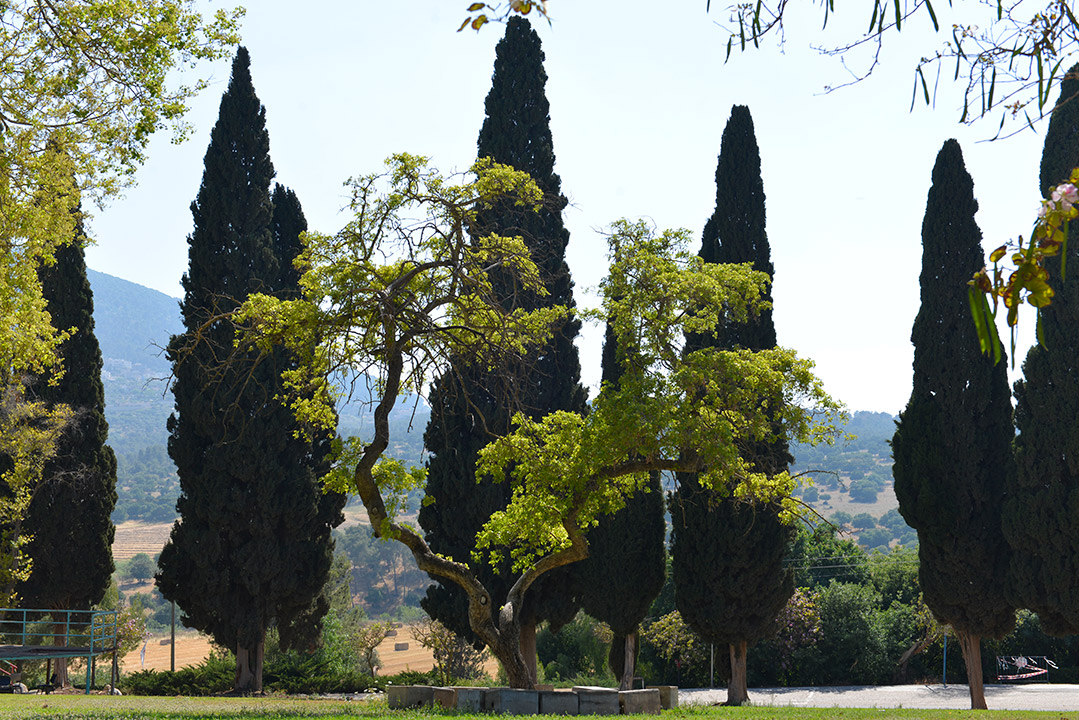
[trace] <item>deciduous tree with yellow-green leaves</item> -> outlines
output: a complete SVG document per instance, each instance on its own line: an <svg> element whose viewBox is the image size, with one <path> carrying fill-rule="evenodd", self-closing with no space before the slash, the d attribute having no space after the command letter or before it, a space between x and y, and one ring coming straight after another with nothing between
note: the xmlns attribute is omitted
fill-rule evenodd
<svg viewBox="0 0 1079 720"><path fill-rule="evenodd" d="M354 220L334 236L308 234L302 257L304 298L290 301L253 295L236 318L253 329L245 336L265 348L284 341L301 361L285 378L296 393L295 409L308 419L332 423L332 405L322 401L331 377L366 375L376 381L372 440L348 443L331 484L360 495L376 535L406 544L420 569L458 584L468 593L470 626L502 663L514 687L533 686L519 646L520 610L529 586L544 573L588 556L584 530L646 484L650 469L699 471L702 482L724 494L787 499L794 481L787 475L765 478L740 455L740 446L782 433L797 442L828 437L839 406L825 394L809 363L786 349L682 352L685 332L713 332L721 315L742 318L759 303L766 277L743 265L706 265L687 251L688 232L656 232L645 224L617 223L610 232L612 271L603 284L604 306L596 316L610 319L627 367L618 388L604 387L587 417L559 411L536 421L518 414L513 432L489 445L481 454L479 474L513 483L512 502L493 516L477 537L477 553L497 561L497 549L508 548L516 579L503 606L497 608L469 566L433 553L417 530L394 513L402 494L422 481L422 473L381 458L390 440L388 415L401 392L424 389L450 356L468 355L494 369L506 361L523 362L568 310L557 306L524 312L494 294L489 274L495 269L514 274L524 291L543 293L537 269L520 237L468 235L477 212L507 198L526 208L536 208L542 195L528 175L483 159L473 167L473 176L456 182L431 169L424 158L398 154L389 160L387 173L352 180ZM761 387L787 398L779 418L758 408Z"/></svg>
<svg viewBox="0 0 1079 720"><path fill-rule="evenodd" d="M51 263L54 249L74 237L80 196L102 202L128 184L143 158L152 133L170 124L181 138L187 132L182 120L189 99L203 84L173 86L166 77L173 68L199 60L220 57L235 39L237 12L220 11L208 22L193 10L194 0L12 0L0 4L0 297L0 313L7 320L0 329L0 370L6 383L23 371L39 372L53 364L59 338L45 311L37 276L38 264Z"/></svg>
<svg viewBox="0 0 1079 720"><path fill-rule="evenodd" d="M238 11L220 11L207 20L194 10L195 0L8 0L0 3L0 318L0 391L4 399L0 408L1 452L0 477L6 488L0 501L0 521L4 527L0 564L21 576L27 567L18 563L18 521L26 507L22 499L37 480L55 434L33 429L40 419L51 429L64 419L64 410L25 403L21 390L24 375L44 376L62 371L56 352L68 329L53 327L41 290L38 268L52 264L57 248L77 237L80 198L102 203L130 182L153 132L170 125L181 139L187 130L182 121L187 101L203 84L175 85L168 76L175 67L222 56L236 39Z"/></svg>

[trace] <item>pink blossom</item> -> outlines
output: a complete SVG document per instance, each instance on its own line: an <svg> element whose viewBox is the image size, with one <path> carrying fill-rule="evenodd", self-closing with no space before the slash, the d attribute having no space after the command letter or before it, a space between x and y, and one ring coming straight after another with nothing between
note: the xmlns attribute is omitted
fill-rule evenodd
<svg viewBox="0 0 1079 720"><path fill-rule="evenodd" d="M1062 209L1066 209L1071 206L1079 202L1079 192L1072 183L1063 183L1055 188L1052 194L1052 199L1056 202L1063 204Z"/></svg>

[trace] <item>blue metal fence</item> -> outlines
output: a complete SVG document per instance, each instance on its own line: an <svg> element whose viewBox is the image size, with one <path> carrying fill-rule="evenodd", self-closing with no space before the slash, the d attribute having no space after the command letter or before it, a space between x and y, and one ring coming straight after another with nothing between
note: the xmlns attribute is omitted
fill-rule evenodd
<svg viewBox="0 0 1079 720"><path fill-rule="evenodd" d="M116 660L118 625L118 611L32 609L28 608L0 608L0 658L8 660L33 660L83 657L87 659L86 692L91 688L94 660L99 655L112 654Z"/></svg>

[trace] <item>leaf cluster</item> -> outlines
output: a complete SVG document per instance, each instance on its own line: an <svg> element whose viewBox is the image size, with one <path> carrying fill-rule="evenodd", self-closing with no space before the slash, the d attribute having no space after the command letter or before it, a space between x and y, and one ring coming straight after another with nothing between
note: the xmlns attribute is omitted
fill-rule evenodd
<svg viewBox="0 0 1079 720"><path fill-rule="evenodd" d="M942 73L950 74L952 81L965 85L960 122L971 123L1000 109L999 136L1008 120L1018 121L1028 128L1045 116L1051 89L1063 81L1065 62L1079 51L1079 23L1068 0L1045 0L1040 3L1008 3L998 0L962 4L950 2L944 11L957 17L951 23L939 16L932 0L873 0L865 33L848 41L814 47L823 54L840 57L853 78L838 86L826 86L827 92L863 80L874 72L880 62L885 39L919 18L926 20L938 34L944 26L946 38L917 62L913 71L912 107L920 96L926 105L933 105ZM758 0L727 5L727 60L735 47L743 52L750 46L756 48L771 35L782 45L786 42L788 0ZM820 31L823 35L835 10L835 0L818 0L823 22ZM863 69L853 68L852 59L859 50L864 52Z"/></svg>
<svg viewBox="0 0 1079 720"><path fill-rule="evenodd" d="M492 3L472 2L467 9L468 15L458 29L458 33L468 27L478 31L491 20L504 21L513 15L527 16L534 9L541 16L549 19L545 0L509 0L505 3Z"/></svg>
<svg viewBox="0 0 1079 720"><path fill-rule="evenodd" d="M236 27L241 11L218 11L210 22L193 10L194 0L87 0L56 2L9 0L0 4L0 201L0 314L9 320L0 331L0 366L6 372L37 372L53 364L60 339L51 328L36 274L39 264L51 264L55 248L75 237L80 192L100 201L119 192L142 161L151 133L168 124L176 128L178 140L187 132L182 120L189 99L204 83L171 87L169 71L200 59L220 57L237 38Z"/></svg>
<svg viewBox="0 0 1079 720"><path fill-rule="evenodd" d="M254 342L264 349L283 342L300 362L284 375L294 408L301 420L324 427L334 428L333 402L345 391L331 386L328 377L347 377L374 382L373 404L399 392L422 392L451 356L464 357L494 369L508 357L523 355L549 335L551 325L568 313L563 307L506 310L492 289L491 274L500 269L514 274L522 291L546 295L538 271L521 237L471 236L477 213L504 199L529 210L538 207L543 195L528 175L485 159L473 165L471 178L447 178L428 166L427 158L399 153L388 160L386 173L351 179L353 220L334 236L307 232L297 266L302 272L303 298L287 302L267 295L251 295L238 314L238 320L250 326L237 342ZM354 461L366 450L363 444L351 448ZM383 480L399 477L387 468ZM386 386L391 377L400 384L392 389Z"/></svg>
<svg viewBox="0 0 1079 720"><path fill-rule="evenodd" d="M1038 310L1051 304L1054 293L1045 263L1050 258L1060 256L1061 283L1066 279L1067 244L1070 221L1079 215L1075 182L1079 184L1079 167L1072 170L1069 182L1050 188L1049 199L1043 200L1029 245L1020 235L1016 242L1000 246L990 253L989 260L994 266L991 273L983 266L969 282L969 299L982 353L994 356L994 362L1000 361L1000 344L995 325L998 303L1006 308L1006 321L1011 331L1011 354L1014 365L1016 332L1019 320L1019 310L1024 302ZM1013 269L1003 268L999 262L1009 254ZM1044 339L1038 322L1038 340L1044 347Z"/></svg>
<svg viewBox="0 0 1079 720"><path fill-rule="evenodd" d="M598 517L621 509L627 496L646 488L649 470L699 471L701 484L723 496L781 503L786 520L798 512L790 496L796 481L787 473L770 476L755 470L747 448L782 436L804 442L830 439L842 410L812 373L812 363L781 347L761 351L705 349L686 352L685 333L710 334L724 321L744 321L748 313L760 309L767 276L744 265L705 263L689 252L687 231L657 233L645 223L617 222L610 232L611 270L601 288L604 298L599 316L607 318L617 341L618 358L625 371L617 383L605 383L586 417L556 412L537 420L517 415L512 433L493 442L479 454L478 475L512 480L513 498L505 510L494 514L478 536L478 550L490 550L494 562L501 558L499 547L508 547L518 571L546 554L569 547L571 529L595 526Z"/></svg>
<svg viewBox="0 0 1079 720"><path fill-rule="evenodd" d="M16 583L24 581L29 577L31 563L22 555L31 538L18 532L18 521L26 515L35 489L40 483L46 463L55 456L57 445L65 428L74 415L68 406L60 404L50 407L45 403L26 400L21 382L0 387L0 543L4 547L2 569L0 573L0 600L9 606L15 601L14 590Z"/></svg>

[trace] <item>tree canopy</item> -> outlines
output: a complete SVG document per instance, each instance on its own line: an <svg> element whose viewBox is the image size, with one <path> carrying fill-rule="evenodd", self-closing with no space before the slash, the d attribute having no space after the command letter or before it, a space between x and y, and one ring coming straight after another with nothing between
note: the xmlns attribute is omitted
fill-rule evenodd
<svg viewBox="0 0 1079 720"><path fill-rule="evenodd" d="M730 647L731 671L726 704L737 705L747 702L746 648L762 637L793 592L793 575L782 567L793 527L778 520L776 504L747 502L732 498L718 499L690 473L681 473L672 500L672 566L678 609L685 621L704 638ZM706 263L745 263L775 280L766 228L766 206L759 151L749 107L734 106L723 133L716 171L716 205L702 232L701 259ZM777 346L768 285L765 307L750 313L745 322L726 319L709 334L687 337L688 348L767 350ZM756 471L771 475L787 471L792 460L785 435L779 433L766 442L745 444L742 451ZM764 394L758 399L763 408L778 404L779 398Z"/></svg>
<svg viewBox="0 0 1079 720"><path fill-rule="evenodd" d="M107 444L108 425L104 416L105 400L101 377L102 356L94 330L93 295L86 273L81 222L77 223L81 236L56 251L54 264L41 268L39 275L48 311L55 327L72 330L60 347L65 373L51 383L49 376L36 376L30 388L34 398L50 405L67 405L75 414L64 430L54 456L43 468L43 476L35 487L22 530L30 539L27 551L33 562L31 577L18 589L25 608L76 609L98 604L106 592L114 567L112 553L114 530L110 517L116 501L116 458Z"/></svg>
<svg viewBox="0 0 1079 720"><path fill-rule="evenodd" d="M1018 606L1035 611L1048 632L1061 635L1079 633L1079 582L1079 517L1073 510L1079 500L1079 475L1075 460L1079 455L1079 369L1073 359L1079 350L1079 244L1073 240L1065 252L1045 263L1048 278L1056 290L1052 304L1040 310L1039 329L1044 343L1030 349L1023 363L1023 379L1015 383L1015 425L1018 431L1014 446L1018 472L1007 494L1004 510L1004 528L1014 552L1009 573L1010 596ZM1058 174L1079 165L1079 103L1067 101L1064 92L1079 92L1079 80L1067 81L1047 129L1043 152L1039 190L1045 193Z"/></svg>
<svg viewBox="0 0 1079 720"><path fill-rule="evenodd" d="M233 354L233 327L217 318L234 310L252 291L271 292L288 299L300 294L290 267L306 224L297 197L280 185L271 197L270 184L274 174L263 107L253 89L248 52L240 47L205 157L202 183L192 209L194 228L188 239L190 268L183 278L185 333L171 339L167 354L174 363L175 414L169 418L169 452L176 465L182 491L176 507L180 515L160 556L158 582L163 595L181 605L185 623L213 635L217 643L236 650L236 690L261 691L265 632L276 625L283 647L314 643L329 603L320 595L332 562L331 529L340 523L344 498L338 493L322 493L320 479L330 467L327 458L334 435L328 430L302 432L293 412L281 399L281 372L294 364L287 351L279 346L260 359L255 353Z"/></svg>
<svg viewBox="0 0 1079 720"><path fill-rule="evenodd" d="M560 307L505 311L490 283L492 266L512 273L523 290L543 294L540 275L521 238L467 234L477 212L507 197L524 207L537 207L543 195L526 174L484 159L475 164L473 178L455 184L427 166L425 159L402 154L388 160L388 173L352 180L354 220L335 236L306 235L302 300L284 301L263 294L249 298L238 318L255 324L251 337L267 349L273 340L285 341L301 361L285 378L293 391L327 386L327 378L345 369L377 379L373 437L368 443L349 442L332 486L359 493L376 534L407 544L421 569L462 585L468 594L471 628L505 664L512 685L532 686L517 644L521 601L532 582L549 570L583 558L588 551L582 533L599 515L619 508L626 494L647 482L649 469L693 469L711 486L734 495L786 496L792 482L788 475L770 479L753 472L737 451L743 438L759 440L780 431L802 441L827 436L839 407L824 392L809 363L788 350L681 352L684 332L709 332L724 314L742 318L759 300L765 277L744 266L718 265L707 268L685 251L686 232L655 233L644 224L618 223L611 235L613 271L604 284L604 309L631 362L617 392L601 394L588 416L556 411L537 421L517 414L515 431L482 451L480 472L512 482L512 503L491 518L477 538L478 552L496 561L506 553L520 574L500 611L467 565L434 554L419 533L395 515L402 493L422 480L422 472L408 471L393 461L379 462L389 442L388 413L400 392L421 389L452 354L468 355L492 368L543 341L568 311ZM306 418L332 424L332 405L318 393L294 399L294 407ZM762 416L754 389L765 387L789 400L778 418Z"/></svg>
<svg viewBox="0 0 1079 720"><path fill-rule="evenodd" d="M235 40L239 11L218 11L209 22L193 9L195 0L151 0L135 3L124 0L69 0L65 2L14 0L0 4L0 47L5 48L0 71L0 193L0 314L8 320L0 330L0 373L39 372L52 363L62 335L50 326L36 274L39 263L51 263L55 249L75 236L79 195L102 202L130 181L152 133L168 124L182 137L187 131L182 119L189 98L205 84L175 85L168 73L174 68L200 59L221 57Z"/></svg>
<svg viewBox="0 0 1079 720"><path fill-rule="evenodd" d="M1001 509L1014 465L1010 448L1014 435L1006 366L981 355L975 327L969 320L963 282L981 262L981 232L974 219L978 206L958 141L947 140L936 157L922 230L921 306L913 326L914 364L913 390L893 437L895 491L903 518L918 531L921 587L927 604L939 621L951 624L960 636L968 673L972 708L986 708L979 652L981 637L1000 638L1014 627L1014 610L1004 595L1009 552L1001 526Z"/></svg>

